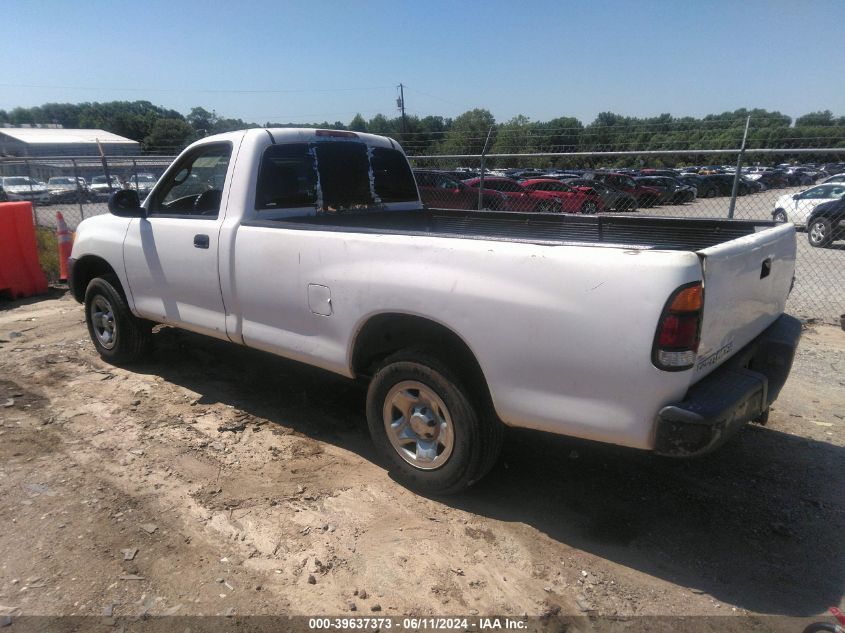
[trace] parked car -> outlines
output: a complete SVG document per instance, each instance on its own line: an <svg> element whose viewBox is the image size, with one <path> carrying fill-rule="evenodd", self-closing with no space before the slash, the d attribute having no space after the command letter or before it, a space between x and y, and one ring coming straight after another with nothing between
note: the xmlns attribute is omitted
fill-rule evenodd
<svg viewBox="0 0 845 633"><path fill-rule="evenodd" d="M717 198L721 196L729 196L733 193L734 179L734 174L713 174L709 176L701 176L699 181L698 190L698 198ZM742 175L739 178L736 195L741 196L758 191L762 191L762 185L751 184L754 182L753 175L746 180Z"/></svg>
<svg viewBox="0 0 845 633"><path fill-rule="evenodd" d="M157 182L157 178L151 174L144 173L140 174L133 174L126 179L130 188L135 189L139 192L139 196L143 199L152 189Z"/></svg>
<svg viewBox="0 0 845 633"><path fill-rule="evenodd" d="M398 479L429 494L457 493L481 479L497 461L508 425L690 458L716 449L752 420L763 420L787 379L801 332L801 322L783 313L795 271L795 227L747 221L618 216L543 215L424 209L402 148L393 139L350 131L271 128L239 131L204 138L183 150L142 205L135 190L118 191L110 200L108 214L92 216L79 223L69 264L71 293L81 303L93 347L104 361L119 364L140 360L154 339L153 323L162 323L274 354L367 383L366 418L377 451ZM221 188L187 195L185 173L199 172L204 183L224 174Z"/></svg>
<svg viewBox="0 0 845 633"><path fill-rule="evenodd" d="M473 188L453 178L448 174L432 170L414 170L414 174L423 204L429 208L466 209L477 209L479 200L478 193L478 188ZM507 197L502 193L485 187L482 193L482 208L493 210L503 210L507 208Z"/></svg>
<svg viewBox="0 0 845 633"><path fill-rule="evenodd" d="M659 191L653 188L638 184L630 175L619 172L594 172L591 177L605 183L634 197L637 201L638 207L643 208L652 207L659 202L660 196ZM587 173L585 176L590 177Z"/></svg>
<svg viewBox="0 0 845 633"><path fill-rule="evenodd" d="M502 192L507 197L507 210L523 212L557 213L563 211L563 206L560 196L555 196L554 192L530 191L522 187L518 182L506 177L484 177L484 188ZM477 190L480 184L480 178L473 178L463 182L468 186Z"/></svg>
<svg viewBox="0 0 845 633"><path fill-rule="evenodd" d="M9 201L28 201L45 204L49 202L49 192L45 183L36 180L26 176L8 176L0 178L1 183L5 191Z"/></svg>
<svg viewBox="0 0 845 633"><path fill-rule="evenodd" d="M109 197L112 192L120 190L122 187L120 180L116 176L112 175L110 178L110 184L105 176L97 176L93 177L89 186L89 190L92 195L92 198L99 199L104 199Z"/></svg>
<svg viewBox="0 0 845 633"><path fill-rule="evenodd" d="M563 181L573 188L588 187L594 190L602 199L606 210L618 212L623 212L636 211L638 207L636 198L629 194L616 189L606 183L593 179L571 178Z"/></svg>
<svg viewBox="0 0 845 633"><path fill-rule="evenodd" d="M523 188L530 192L538 192L554 194L555 199L560 200L563 212L574 213L594 214L605 210L604 202L596 190L590 187L573 187L556 179L548 178L527 179L520 183Z"/></svg>
<svg viewBox="0 0 845 633"><path fill-rule="evenodd" d="M820 204L811 212L807 220L807 234L810 245L814 247L826 247L836 240L845 239L845 198Z"/></svg>
<svg viewBox="0 0 845 633"><path fill-rule="evenodd" d="M62 176L49 178L46 185L49 192L50 202L55 203L63 203L76 202L89 199L90 193L84 180L80 178Z"/></svg>
<svg viewBox="0 0 845 633"><path fill-rule="evenodd" d="M9 199L7 194L6 193L4 188L0 184L0 202L7 202Z"/></svg>
<svg viewBox="0 0 845 633"><path fill-rule="evenodd" d="M759 180L756 180L749 178L745 175L740 175L740 184L739 191L744 192L738 195L742 195L760 192L765 190L766 188L765 184Z"/></svg>
<svg viewBox="0 0 845 633"><path fill-rule="evenodd" d="M757 181L765 185L767 189L780 188L790 186L789 179L784 171L780 170L771 170L761 173Z"/></svg>
<svg viewBox="0 0 845 633"><path fill-rule="evenodd" d="M633 179L640 184L656 189L660 192L660 199L659 204L681 204L694 201L696 199L697 189L680 181L673 177L663 176L638 176Z"/></svg>
<svg viewBox="0 0 845 633"><path fill-rule="evenodd" d="M832 183L828 184L817 185L799 193L782 195L775 203L771 218L778 222L791 222L798 227L804 227L812 211L818 206L832 200L838 200L845 196L845 183Z"/></svg>
<svg viewBox="0 0 845 633"><path fill-rule="evenodd" d="M820 184L835 183L845 183L845 173L841 173L843 174L838 174L830 176L824 179Z"/></svg>

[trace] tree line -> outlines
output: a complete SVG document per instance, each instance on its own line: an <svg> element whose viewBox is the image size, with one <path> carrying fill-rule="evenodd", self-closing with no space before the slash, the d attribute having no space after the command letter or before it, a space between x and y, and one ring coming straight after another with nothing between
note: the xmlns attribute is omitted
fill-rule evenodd
<svg viewBox="0 0 845 633"><path fill-rule="evenodd" d="M675 117L670 114L642 118L602 112L588 125L573 117L558 117L545 121L532 121L523 114L499 123L488 109L476 108L453 118L438 116L388 117L380 113L367 120L358 113L350 122L283 123L267 121L261 124L225 117L201 107L194 107L187 115L143 101L70 104L50 103L35 107L0 110L0 124L60 124L66 128L99 128L138 141L147 153L173 154L198 138L211 134L253 127L313 127L341 129L387 135L399 140L409 155L453 155L480 154L486 146L488 153L503 154L642 151L651 150L690 150L690 155L664 158L650 163L670 164L695 160L695 149L734 149L740 146L747 116L751 118L748 141L749 148L803 148L842 147L845 155L845 116L836 117L830 110L809 113L794 119L777 111L741 109L702 117ZM564 158L536 158L528 161L538 166L563 166L580 161ZM724 157L710 156L700 162L723 162L732 159L727 152ZM614 164L637 164L637 157L613 159ZM526 160L498 159L498 165L526 164ZM833 160L822 155L805 160Z"/></svg>

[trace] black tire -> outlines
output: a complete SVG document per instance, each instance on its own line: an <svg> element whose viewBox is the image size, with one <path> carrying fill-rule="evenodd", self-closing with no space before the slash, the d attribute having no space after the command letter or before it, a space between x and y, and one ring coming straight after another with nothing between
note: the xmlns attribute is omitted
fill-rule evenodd
<svg viewBox="0 0 845 633"><path fill-rule="evenodd" d="M808 625L801 633L837 633L837 629L835 625L831 623L819 622Z"/></svg>
<svg viewBox="0 0 845 633"><path fill-rule="evenodd" d="M124 364L139 360L150 350L152 342L151 323L136 317L130 312L119 281L114 275L94 278L87 286L84 303L85 307L86 322L91 339L99 355L105 360L113 364ZM104 313L103 308L109 308Z"/></svg>
<svg viewBox="0 0 845 633"><path fill-rule="evenodd" d="M583 203L581 207L581 212L584 214L594 214L598 212L598 205L593 201L588 200Z"/></svg>
<svg viewBox="0 0 845 633"><path fill-rule="evenodd" d="M783 209L776 209L772 215L773 221L782 223L788 221L786 213Z"/></svg>
<svg viewBox="0 0 845 633"><path fill-rule="evenodd" d="M494 465L501 451L503 431L503 425L492 412L492 407L484 405L484 399L468 389L446 365L428 351L411 349L398 352L385 359L370 381L367 397L367 417L370 433L376 447L388 463L391 471L405 485L429 494L443 495L456 493L464 490L482 478ZM418 459L421 436L410 427L413 416L399 416L399 428L406 427L414 439L404 439L415 446L416 459L408 450L405 458L388 435L386 416L393 417L399 407L387 408L396 401L391 396L399 391L416 395L418 403L423 402L425 392L408 385L417 385L435 394L440 401L431 408L415 405L414 413L433 411L441 420L448 420L451 442L451 449L436 447L437 459L443 458L442 464L419 462L419 467L408 460ZM446 411L440 411L440 403Z"/></svg>
<svg viewBox="0 0 845 633"><path fill-rule="evenodd" d="M833 240L833 231L832 224L829 218L823 217L819 217L812 220L807 227L807 232L808 240L811 246L821 248L828 247Z"/></svg>
<svg viewBox="0 0 845 633"><path fill-rule="evenodd" d="M544 213L559 213L562 211L562 207L560 203L555 202L547 200L540 203L537 208L537 212Z"/></svg>

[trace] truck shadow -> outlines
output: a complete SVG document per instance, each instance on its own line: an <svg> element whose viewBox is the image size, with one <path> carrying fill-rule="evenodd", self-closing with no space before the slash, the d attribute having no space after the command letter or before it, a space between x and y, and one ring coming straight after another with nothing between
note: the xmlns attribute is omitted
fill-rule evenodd
<svg viewBox="0 0 845 633"><path fill-rule="evenodd" d="M643 452L526 431L508 430L501 460L486 479L466 493L437 501L493 520L527 524L555 541L751 611L799 616L815 614L840 603L845 585L845 509L841 495L845 487L845 448L752 425L714 455L688 461L665 459ZM315 438L350 450L369 460L379 461L368 438L364 416L365 389L360 385L318 369L169 328L157 334L158 351L155 362L132 370L157 375L201 394L201 404L221 402Z"/></svg>

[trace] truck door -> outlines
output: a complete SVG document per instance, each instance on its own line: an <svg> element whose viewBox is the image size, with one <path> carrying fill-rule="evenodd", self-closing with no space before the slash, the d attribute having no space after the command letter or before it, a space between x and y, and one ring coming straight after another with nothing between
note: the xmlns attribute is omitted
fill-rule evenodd
<svg viewBox="0 0 845 633"><path fill-rule="evenodd" d="M232 152L232 143L225 142L199 146L170 168L146 205L148 217L132 220L124 242L124 260L134 306L139 315L159 322L177 325L205 334L225 338L225 311L222 299L218 268L218 236L223 217L224 190Z"/></svg>

